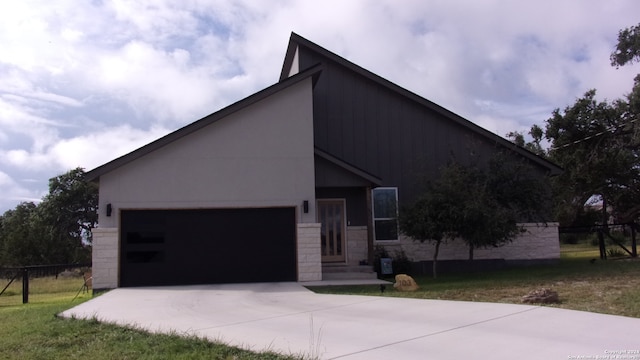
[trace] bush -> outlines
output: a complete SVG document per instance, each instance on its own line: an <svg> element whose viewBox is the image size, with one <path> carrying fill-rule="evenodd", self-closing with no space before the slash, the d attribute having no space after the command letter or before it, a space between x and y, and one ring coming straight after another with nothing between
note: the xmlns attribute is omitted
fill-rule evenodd
<svg viewBox="0 0 640 360"><path fill-rule="evenodd" d="M401 249L400 251L396 251L392 261L393 267L394 275L401 274L406 274L411 275L412 269L411 262L408 258L405 252Z"/></svg>
<svg viewBox="0 0 640 360"><path fill-rule="evenodd" d="M591 235L590 234L589 239L590 245L595 246L599 246L599 242L598 235L599 234L595 233Z"/></svg>
<svg viewBox="0 0 640 360"><path fill-rule="evenodd" d="M607 256L611 258L623 257L627 254L618 248L611 248L607 250Z"/></svg>
<svg viewBox="0 0 640 360"><path fill-rule="evenodd" d="M402 274L411 274L412 270L411 262L404 251L405 250L400 249L395 251L393 257L389 252L384 246L377 245L374 249L374 269L381 277L381 266L380 259L385 258L392 258L393 275Z"/></svg>
<svg viewBox="0 0 640 360"><path fill-rule="evenodd" d="M563 244L570 244L574 245L579 243L581 239L579 238L581 237L576 234L560 234L560 242Z"/></svg>
<svg viewBox="0 0 640 360"><path fill-rule="evenodd" d="M626 244L627 239L626 238L624 234L620 232L611 232L610 235L611 237L605 235L606 244L612 245L617 244Z"/></svg>

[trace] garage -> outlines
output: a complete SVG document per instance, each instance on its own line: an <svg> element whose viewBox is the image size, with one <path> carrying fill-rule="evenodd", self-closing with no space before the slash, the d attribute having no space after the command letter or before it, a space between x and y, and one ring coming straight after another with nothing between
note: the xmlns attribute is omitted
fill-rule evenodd
<svg viewBox="0 0 640 360"><path fill-rule="evenodd" d="M201 284L255 282L296 281L296 208L279 208L209 209L175 210L122 210L120 232L120 287Z"/></svg>

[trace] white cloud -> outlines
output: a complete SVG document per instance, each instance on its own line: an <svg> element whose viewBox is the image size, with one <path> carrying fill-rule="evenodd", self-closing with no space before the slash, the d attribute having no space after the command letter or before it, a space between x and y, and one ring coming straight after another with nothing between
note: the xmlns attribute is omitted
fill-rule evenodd
<svg viewBox="0 0 640 360"><path fill-rule="evenodd" d="M12 181L12 191L27 197L42 193L47 179L76 166L94 167L276 82L291 30L326 48L501 135L514 130L525 131L534 123L542 124L554 108L570 105L588 89L595 88L601 98L615 99L630 91L638 65L614 69L607 58L614 47L618 30L637 24L640 5L636 0L528 1L497 0L445 2L436 0L320 1L189 0L180 2L155 0L141 2L122 0L86 1L64 0L27 0L0 3L0 173ZM8 192L1 185L0 208L5 206ZM35 183L13 180L25 178L44 179Z"/></svg>
<svg viewBox="0 0 640 360"><path fill-rule="evenodd" d="M36 191L30 190L16 181L7 174L1 171L0 172L0 193L4 194L0 198L0 216L7 210L14 207L21 202L39 202L42 197L43 196Z"/></svg>
<svg viewBox="0 0 640 360"><path fill-rule="evenodd" d="M14 149L0 152L0 165L30 170L48 170L54 174L61 173L73 168L80 167L91 169L134 150L158 138L167 134L169 130L159 127L148 130L136 129L126 125L102 129L68 139L57 139L49 142L48 146L43 146L37 149L26 150L22 149Z"/></svg>
<svg viewBox="0 0 640 360"><path fill-rule="evenodd" d="M147 130L134 129L127 125L117 127L104 129L103 130L72 138L59 141L48 151L47 155L51 161L55 161L60 169L72 169L78 167L82 167L89 170L130 152L158 138L167 134L169 130L162 128L155 128Z"/></svg>
<svg viewBox="0 0 640 360"><path fill-rule="evenodd" d="M184 124L199 116L205 115L212 105L222 106L224 104L216 104L215 97L217 90L211 82L206 66L192 66L190 62L190 53L186 50L177 48L169 52L154 48L149 44L137 41L133 41L123 46L118 52L107 54L98 60L96 68L91 71L97 75L93 80L94 89L127 103L142 117L152 115L155 121L173 124Z"/></svg>

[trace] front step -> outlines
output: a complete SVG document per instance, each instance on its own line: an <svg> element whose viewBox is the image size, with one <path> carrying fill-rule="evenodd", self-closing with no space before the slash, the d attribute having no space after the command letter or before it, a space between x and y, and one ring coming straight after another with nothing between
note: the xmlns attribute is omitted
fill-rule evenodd
<svg viewBox="0 0 640 360"><path fill-rule="evenodd" d="M377 275L375 272L371 273L356 272L354 273L322 273L322 280L369 280L369 279L373 280L377 279Z"/></svg>
<svg viewBox="0 0 640 360"><path fill-rule="evenodd" d="M373 267L364 265L350 266L342 264L322 264L322 280L350 280L373 279L377 279L377 273L373 271Z"/></svg>

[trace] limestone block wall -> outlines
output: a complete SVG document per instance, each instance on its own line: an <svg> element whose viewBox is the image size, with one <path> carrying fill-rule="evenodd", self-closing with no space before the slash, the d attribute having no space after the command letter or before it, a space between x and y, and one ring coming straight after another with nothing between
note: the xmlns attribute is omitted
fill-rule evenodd
<svg viewBox="0 0 640 360"><path fill-rule="evenodd" d="M118 228L94 228L92 231L93 236L92 249L92 273L93 279L92 285L94 290L111 289L118 287L118 266L119 262L118 257Z"/></svg>
<svg viewBox="0 0 640 360"><path fill-rule="evenodd" d="M368 259L367 244L367 226L347 226L347 264L355 266L355 265L359 265L360 261Z"/></svg>
<svg viewBox="0 0 640 360"><path fill-rule="evenodd" d="M322 280L321 253L321 224L317 223L299 223L297 226L297 242L298 272L298 282L313 281L318 281Z"/></svg>
<svg viewBox="0 0 640 360"><path fill-rule="evenodd" d="M541 260L560 259L560 247L558 229L558 223L526 223L522 225L525 231L510 243L501 247L474 250L474 259L503 259L509 261L518 261ZM422 243L403 236L399 242L381 244L392 254L396 251L403 250L411 261L429 261L433 259L434 243ZM468 247L459 239L441 244L438 260L468 260Z"/></svg>
<svg viewBox="0 0 640 360"><path fill-rule="evenodd" d="M528 223L524 225L525 232L510 244L501 248L493 249L494 253L507 260L527 260L556 259L560 259L560 245L558 229L559 223ZM489 258L486 254L484 258Z"/></svg>

